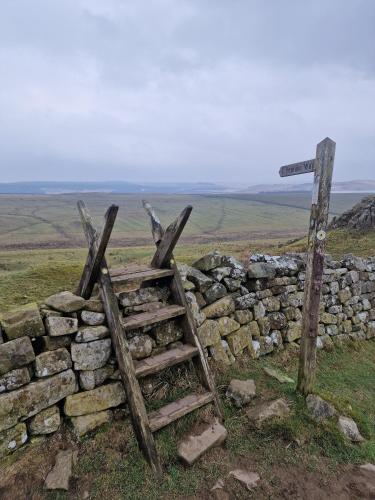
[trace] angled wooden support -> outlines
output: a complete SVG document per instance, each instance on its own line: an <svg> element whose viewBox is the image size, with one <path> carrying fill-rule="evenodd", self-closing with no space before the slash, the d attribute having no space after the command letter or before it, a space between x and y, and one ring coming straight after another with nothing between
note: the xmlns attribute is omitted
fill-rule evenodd
<svg viewBox="0 0 375 500"><path fill-rule="evenodd" d="M90 298L95 284L97 282L101 264L104 257L105 253L112 231L115 222L119 207L115 205L111 205L105 214L103 227L96 246L98 247L94 250L90 244L90 249L77 291L77 294L86 299ZM85 210L82 206L83 202L78 202L79 209L85 212Z"/></svg>
<svg viewBox="0 0 375 500"><path fill-rule="evenodd" d="M162 473L162 469L160 463L146 410L142 393L137 379L133 362L127 343L121 319L121 315L118 304L112 285L105 257L103 256L100 264L98 277L99 281L100 291L115 352L130 411L130 415L139 446L155 474L160 477ZM100 241L97 233L93 225L92 220L84 202L80 201L78 207L87 241L94 259L98 255L100 247Z"/></svg>
<svg viewBox="0 0 375 500"><path fill-rule="evenodd" d="M157 249L151 262L151 267L160 268L165 267L170 260L174 249L192 211L192 206L188 205L181 213L173 223L169 225L165 232L163 232L162 236L157 245ZM153 216L152 221L152 229L156 223L156 219ZM158 238L158 233L156 235Z"/></svg>
<svg viewBox="0 0 375 500"><path fill-rule="evenodd" d="M212 393L214 403L217 416L223 420L219 398L211 372L201 344L198 337L194 319L186 299L185 292L179 271L173 256L173 250L192 210L191 205L185 208L175 222L170 225L165 232L154 210L149 203L143 200L143 206L150 217L152 233L157 249L153 259L154 267L164 267L172 269L174 272L171 284L172 295L175 303L185 308L186 312L181 318L181 322L184 333L185 340L198 349L198 356L193 359L194 367L203 386Z"/></svg>
<svg viewBox="0 0 375 500"><path fill-rule="evenodd" d="M326 240L326 232L328 221L330 198L336 143L327 137L317 145L315 159L281 167L280 172L281 177L300 174L314 172L314 183L309 230L308 245L302 326L302 336L300 346L300 356L297 388L301 393L306 395L312 392L315 377L316 365L316 348L319 319L319 309L321 296Z"/></svg>

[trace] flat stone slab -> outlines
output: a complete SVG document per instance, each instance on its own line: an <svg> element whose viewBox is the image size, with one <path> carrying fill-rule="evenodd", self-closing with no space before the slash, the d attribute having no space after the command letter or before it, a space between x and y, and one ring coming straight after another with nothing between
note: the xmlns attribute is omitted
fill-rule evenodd
<svg viewBox="0 0 375 500"><path fill-rule="evenodd" d="M64 411L67 416L78 416L85 415L105 410L119 405L125 402L126 398L124 388L122 382L115 382L100 386L92 390L78 393L68 396L65 401Z"/></svg>
<svg viewBox="0 0 375 500"><path fill-rule="evenodd" d="M198 434L192 434L187 437L178 444L178 455L185 464L191 465L195 462L207 451L214 447L222 444L227 439L227 431L224 426L220 424L218 420L215 421Z"/></svg>
<svg viewBox="0 0 375 500"><path fill-rule="evenodd" d="M56 457L55 464L51 471L48 474L45 481L45 488L48 490L69 490L69 481L72 473L72 469L74 457L74 453L73 450L63 450L59 451Z"/></svg>
<svg viewBox="0 0 375 500"><path fill-rule="evenodd" d="M245 470L246 469L236 469L234 470L229 472L228 477L232 477L241 483L250 491L254 489L258 484L260 480L260 476L257 473Z"/></svg>
<svg viewBox="0 0 375 500"><path fill-rule="evenodd" d="M71 343L71 356L74 363L74 370L94 370L103 367L107 362L111 354L111 339L105 337L105 339L84 343Z"/></svg>
<svg viewBox="0 0 375 500"><path fill-rule="evenodd" d="M23 367L11 371L5 374L4 376L0 377L0 393L17 389L30 382L31 379L29 367Z"/></svg>
<svg viewBox="0 0 375 500"><path fill-rule="evenodd" d="M46 318L46 327L49 335L54 336L63 336L72 334L78 332L78 321L76 318L62 317L52 317L54 316Z"/></svg>
<svg viewBox="0 0 375 500"><path fill-rule="evenodd" d="M4 375L8 372L26 365L34 361L35 357L34 351L29 337L22 337L17 339L10 341L0 345L0 375Z"/></svg>
<svg viewBox="0 0 375 500"><path fill-rule="evenodd" d="M112 414L111 410L106 410L94 413L75 417L71 417L71 422L74 431L77 436L80 437L94 430L105 423L110 422L112 418Z"/></svg>
<svg viewBox="0 0 375 500"><path fill-rule="evenodd" d="M247 415L250 420L256 427L260 427L264 422L274 418L278 418L282 419L288 417L290 413L290 409L287 403L284 399L280 398L279 399L267 402L261 403L247 411Z"/></svg>
<svg viewBox="0 0 375 500"><path fill-rule="evenodd" d="M49 297L45 300L45 304L55 310L60 312L69 313L76 312L80 310L84 307L86 302L83 298L76 295L69 291L64 291L53 295Z"/></svg>
<svg viewBox="0 0 375 500"><path fill-rule="evenodd" d="M34 364L35 372L35 377L40 378L50 376L68 369L72 367L72 363L71 358L69 351L65 348L62 348L51 351L47 351L36 356Z"/></svg>
<svg viewBox="0 0 375 500"><path fill-rule="evenodd" d="M263 369L266 374L271 377L277 380L278 382L283 383L294 383L294 380L281 372L279 370L269 367L264 367Z"/></svg>
<svg viewBox="0 0 375 500"><path fill-rule="evenodd" d="M30 383L17 390L6 393L0 394L0 431L13 427L21 420L34 416L42 410L56 403L67 396L73 394L76 390L76 378L73 370L68 370L52 376Z"/></svg>
<svg viewBox="0 0 375 500"><path fill-rule="evenodd" d="M36 337L44 335L45 333L43 322L38 307L36 303L30 303L13 311L3 314L1 320L2 327L4 330L8 340L11 340L25 336Z"/></svg>
<svg viewBox="0 0 375 500"><path fill-rule="evenodd" d="M75 342L79 343L86 342L90 342L103 339L104 338L109 337L109 329L105 326L93 326L89 327L80 328L75 338Z"/></svg>

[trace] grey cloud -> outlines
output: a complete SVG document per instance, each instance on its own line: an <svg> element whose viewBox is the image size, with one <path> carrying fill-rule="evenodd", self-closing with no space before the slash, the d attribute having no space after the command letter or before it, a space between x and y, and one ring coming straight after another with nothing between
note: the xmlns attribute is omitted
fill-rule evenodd
<svg viewBox="0 0 375 500"><path fill-rule="evenodd" d="M371 0L248 1L244 0L154 0L137 2L118 0L7 0L2 3L0 21L0 147L2 151L0 180L95 180L114 179L133 180L218 181L236 184L276 181L279 164L305 159L314 154L315 144L328 134L337 141L336 178L340 180L355 178L374 178L375 133L375 3Z"/></svg>

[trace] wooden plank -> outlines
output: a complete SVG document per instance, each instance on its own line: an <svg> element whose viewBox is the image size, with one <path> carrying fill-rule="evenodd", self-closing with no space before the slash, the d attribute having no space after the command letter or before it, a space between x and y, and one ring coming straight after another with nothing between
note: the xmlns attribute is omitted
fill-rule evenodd
<svg viewBox="0 0 375 500"><path fill-rule="evenodd" d="M144 282L148 281L161 279L165 277L173 276L173 271L170 269L155 269L149 268L141 271L135 272L131 272L122 274L118 274L112 277L112 272L111 275L112 283L115 285L125 284L129 282Z"/></svg>
<svg viewBox="0 0 375 500"><path fill-rule="evenodd" d="M90 298L95 284L97 281L100 270L100 266L102 262L112 231L115 222L119 207L115 205L111 205L105 214L103 228L99 237L98 240L96 251L91 251L88 256L81 278L80 283L78 287L77 294L86 299Z"/></svg>
<svg viewBox="0 0 375 500"><path fill-rule="evenodd" d="M280 169L279 173L280 177L285 177L297 175L314 172L315 168L315 159L305 161L301 162L283 166Z"/></svg>
<svg viewBox="0 0 375 500"><path fill-rule="evenodd" d="M185 342L197 347L199 352L199 356L194 358L193 361L197 374L203 386L213 394L216 413L219 419L223 420L220 401L212 375L202 346L199 340L195 323L189 306L187 302L180 274L172 254L169 263L166 265L174 271L174 275L171 284L173 302L184 307L186 312L184 316L180 320L184 333L184 338ZM163 237L164 231L161 225L160 226L158 232ZM148 204L154 215L155 213L151 206ZM155 241L157 247L159 243Z"/></svg>
<svg viewBox="0 0 375 500"><path fill-rule="evenodd" d="M119 310L117 299L113 291L108 269L105 258L103 259L99 276L100 287L100 291L115 352L118 363L119 369L126 394L133 426L139 446L154 472L159 478L162 474L162 469L151 430L146 410L142 393L136 376L132 359L128 347L120 318L121 314ZM85 205L81 200L78 205L85 233L89 246L95 249L97 242L97 235L90 216Z"/></svg>
<svg viewBox="0 0 375 500"><path fill-rule="evenodd" d="M143 206L150 217L151 227L152 233L154 240L155 244L158 245L163 237L164 231L160 222L160 221L151 205L145 200L142 200Z"/></svg>
<svg viewBox="0 0 375 500"><path fill-rule="evenodd" d="M192 394L181 399L173 402L165 406L160 409L149 414L150 425L152 432L154 432L168 425L183 416L188 414L202 406L207 404L213 401L213 395L209 392L202 394Z"/></svg>
<svg viewBox="0 0 375 500"><path fill-rule="evenodd" d="M167 228L160 241L157 245L157 249L151 262L151 267L158 268L162 268L167 266L169 262L172 255L173 251L190 215L192 210L192 206L187 206L181 213L173 223Z"/></svg>
<svg viewBox="0 0 375 500"><path fill-rule="evenodd" d="M133 273L143 272L149 269L150 269L150 267L146 265L132 264L128 264L128 265L118 268L111 268L110 270L110 274L112 280L116 276Z"/></svg>
<svg viewBox="0 0 375 500"><path fill-rule="evenodd" d="M170 306L163 307L153 311L141 313L134 315L126 317L121 321L125 329L128 330L137 329L163 321L179 316L183 315L185 312L185 308L178 305L168 305Z"/></svg>
<svg viewBox="0 0 375 500"><path fill-rule="evenodd" d="M316 365L316 346L318 331L320 305L326 241L326 232L328 220L330 198L335 152L335 142L327 138L317 145L314 180L314 186L309 230L308 249L308 254L304 295L304 301L302 327L302 336L300 346L300 356L297 389L305 395L312 392L315 377Z"/></svg>
<svg viewBox="0 0 375 500"><path fill-rule="evenodd" d="M139 378L157 373L167 368L174 366L190 359L198 353L198 349L196 347L189 345L183 345L183 346L173 349L168 350L158 355L147 358L143 360L134 362L136 375Z"/></svg>

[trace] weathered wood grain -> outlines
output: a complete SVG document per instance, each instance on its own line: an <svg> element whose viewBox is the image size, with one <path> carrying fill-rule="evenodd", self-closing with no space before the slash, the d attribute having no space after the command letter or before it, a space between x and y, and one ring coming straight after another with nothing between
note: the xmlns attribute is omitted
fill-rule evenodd
<svg viewBox="0 0 375 500"><path fill-rule="evenodd" d="M318 332L319 316L326 241L326 236L335 152L335 142L327 138L317 145L315 165L314 184L309 230L308 249L302 327L302 332L297 389L305 395L312 392L315 377L316 365L316 345Z"/></svg>
<svg viewBox="0 0 375 500"><path fill-rule="evenodd" d="M100 266L102 262L115 222L119 207L115 205L111 205L105 214L103 228L99 237L96 251L91 250L88 255L78 288L77 293L79 295L86 299L90 298L95 284L97 281L100 270Z"/></svg>
<svg viewBox="0 0 375 500"><path fill-rule="evenodd" d="M281 166L279 173L280 177L285 177L297 175L314 172L315 168L315 159L310 159L312 160L308 160L288 165Z"/></svg>
<svg viewBox="0 0 375 500"><path fill-rule="evenodd" d="M126 340L124 330L120 318L121 314L118 306L118 302L113 290L110 276L105 258L103 256L99 277L100 291L114 348L126 394L133 426L138 442L139 446L155 474L160 477L162 473L162 469L151 430L146 410L142 393L137 379L133 363ZM97 249L97 234L92 222L90 215L84 203L81 201L78 206L82 221L85 234L90 248L95 252Z"/></svg>
<svg viewBox="0 0 375 500"><path fill-rule="evenodd" d="M190 359L198 354L198 350L196 347L189 345L183 345L183 346L168 350L167 351L152 357L146 358L140 361L134 361L136 374L138 378L157 373L167 368L174 366Z"/></svg>
<svg viewBox="0 0 375 500"><path fill-rule="evenodd" d="M183 315L185 312L185 308L178 305L170 305L157 309L153 311L136 314L137 315L128 316L122 320L122 324L126 330L129 330L141 328L147 326Z"/></svg>

